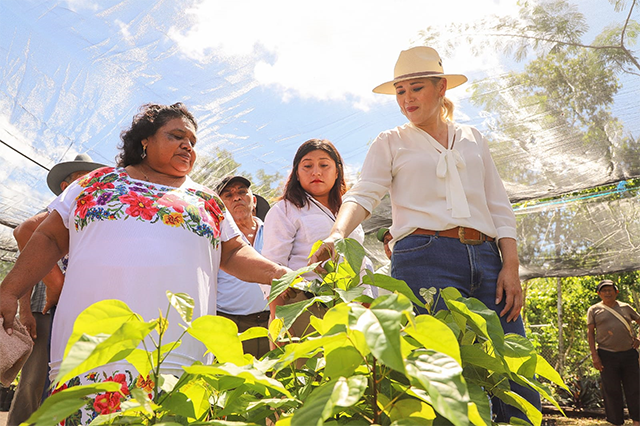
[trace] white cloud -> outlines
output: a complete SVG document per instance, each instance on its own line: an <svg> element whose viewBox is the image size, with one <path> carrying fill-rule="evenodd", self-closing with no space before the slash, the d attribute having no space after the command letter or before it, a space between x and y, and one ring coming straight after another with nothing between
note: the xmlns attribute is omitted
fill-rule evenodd
<svg viewBox="0 0 640 426"><path fill-rule="evenodd" d="M93 0L67 0L66 3L69 9L76 12L80 10L86 10L97 11L99 8L97 3Z"/></svg>
<svg viewBox="0 0 640 426"><path fill-rule="evenodd" d="M518 10L515 1L497 1L458 0L429 4L423 0L401 0L390 2L386 0L348 1L328 0L320 2L285 0L267 2L260 0L248 0L238 2L204 1L188 11L195 23L187 32L171 31L170 35L178 44L181 50L190 57L202 61L241 58L251 58L254 62L253 77L259 85L276 87L286 100L293 96L323 100L348 99L362 109L379 98L370 93L375 85L392 78L394 64L400 51L419 43L418 32L431 25L470 22L489 14L512 14ZM445 58L445 71L467 73L499 67L498 59L473 57L461 50L454 58Z"/></svg>

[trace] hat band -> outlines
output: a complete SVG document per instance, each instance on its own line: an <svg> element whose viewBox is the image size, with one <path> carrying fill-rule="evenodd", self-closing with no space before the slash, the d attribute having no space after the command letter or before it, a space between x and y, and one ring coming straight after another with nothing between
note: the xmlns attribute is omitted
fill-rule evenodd
<svg viewBox="0 0 640 426"><path fill-rule="evenodd" d="M431 71L422 71L424 72L411 73L398 76L394 78L394 82L396 80L411 78L413 77L437 75L443 75L443 72Z"/></svg>

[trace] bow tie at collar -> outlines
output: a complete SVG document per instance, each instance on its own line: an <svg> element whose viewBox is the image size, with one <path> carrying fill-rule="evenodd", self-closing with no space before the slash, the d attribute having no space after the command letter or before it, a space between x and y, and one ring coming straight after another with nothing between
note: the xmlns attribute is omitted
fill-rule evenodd
<svg viewBox="0 0 640 426"><path fill-rule="evenodd" d="M447 209L452 211L452 218L469 218L470 214L469 207L463 185L460 178L459 169L464 169L466 164L460 153L453 148L444 150L440 153L437 165L436 173L439 178L445 179L446 193ZM454 146L452 140L449 145L450 147ZM450 134L454 131L451 127Z"/></svg>

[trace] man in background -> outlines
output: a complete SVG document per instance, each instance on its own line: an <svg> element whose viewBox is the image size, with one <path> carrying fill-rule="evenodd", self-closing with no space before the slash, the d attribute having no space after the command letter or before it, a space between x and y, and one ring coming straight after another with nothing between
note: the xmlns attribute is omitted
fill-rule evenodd
<svg viewBox="0 0 640 426"><path fill-rule="evenodd" d="M603 280L598 285L596 290L601 301L589 308L587 314L588 340L594 367L600 371L607 421L615 425L624 425L624 416L623 389L629 412L634 426L640 426L640 376L639 355L637 349L640 345L640 340L631 327L632 320L640 325L640 315L628 304L616 300L619 292L617 286L610 280Z"/></svg>
<svg viewBox="0 0 640 426"><path fill-rule="evenodd" d="M235 322L241 333L252 327L258 326L268 328L269 313L268 302L270 286L253 283L246 283L220 270L218 274L217 302L216 300L217 315L223 316ZM216 190L242 234L244 240L260 253L263 246L263 219L270 205L262 198L253 194L250 188L251 182L243 176L227 176L217 184ZM267 337L252 339L243 342L244 352L252 354L255 358L260 358L269 351L269 342Z"/></svg>
<svg viewBox="0 0 640 426"><path fill-rule="evenodd" d="M33 412L39 408L49 384L48 378L49 370L49 349L51 326L55 309L64 281L63 271L57 266L36 285L30 294L28 293L19 300L19 314L20 322L26 327L34 342L32 351L21 371L20 379L8 414L7 421L8 426L18 425L27 420ZM91 157L86 154L80 154L72 161L59 163L50 170L47 177L48 186L56 196L61 194L72 182L93 170L105 166L101 164L92 162ZM46 208L16 227L13 233L19 249L23 250L36 229L48 215Z"/></svg>

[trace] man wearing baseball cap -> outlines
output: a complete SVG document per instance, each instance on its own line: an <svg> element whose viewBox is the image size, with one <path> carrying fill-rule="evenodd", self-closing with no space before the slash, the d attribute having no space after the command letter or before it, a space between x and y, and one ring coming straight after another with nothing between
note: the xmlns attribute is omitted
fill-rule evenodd
<svg viewBox="0 0 640 426"><path fill-rule="evenodd" d="M615 283L610 280L602 280L598 285L596 291L602 301L589 308L587 314L588 340L594 367L600 371L607 421L615 425L624 425L623 402L623 389L629 412L634 426L640 426L640 368L638 360L639 356L637 349L640 345L640 337L636 335L631 326L632 321L640 322L640 315L628 304L616 300L619 292Z"/></svg>
<svg viewBox="0 0 640 426"><path fill-rule="evenodd" d="M19 315L21 323L26 327L34 342L32 352L22 368L21 376L7 419L7 425L17 425L27 420L30 416L40 405L48 383L49 343L52 320L52 309L56 304L62 288L64 277L60 268L56 266L49 274L28 293L19 300ZM93 162L89 154L78 154L73 161L61 162L52 167L47 176L47 183L52 192L56 195L60 195L73 181L95 169L106 166ZM18 226L13 233L20 250L24 248L36 229L48 215L48 211L44 209Z"/></svg>
<svg viewBox="0 0 640 426"><path fill-rule="evenodd" d="M218 273L218 285L216 295L216 303L217 315L223 316L235 322L240 332L244 332L249 328L258 326L268 328L269 310L267 301L269 294L270 286L245 282L221 270ZM216 190L239 229L245 242L253 246L256 251L261 252L263 245L263 219L269 208L268 202L263 198L251 192L251 182L245 177L237 175L224 177L216 186ZM243 341L244 350L258 359L269 351L269 342L267 337Z"/></svg>

